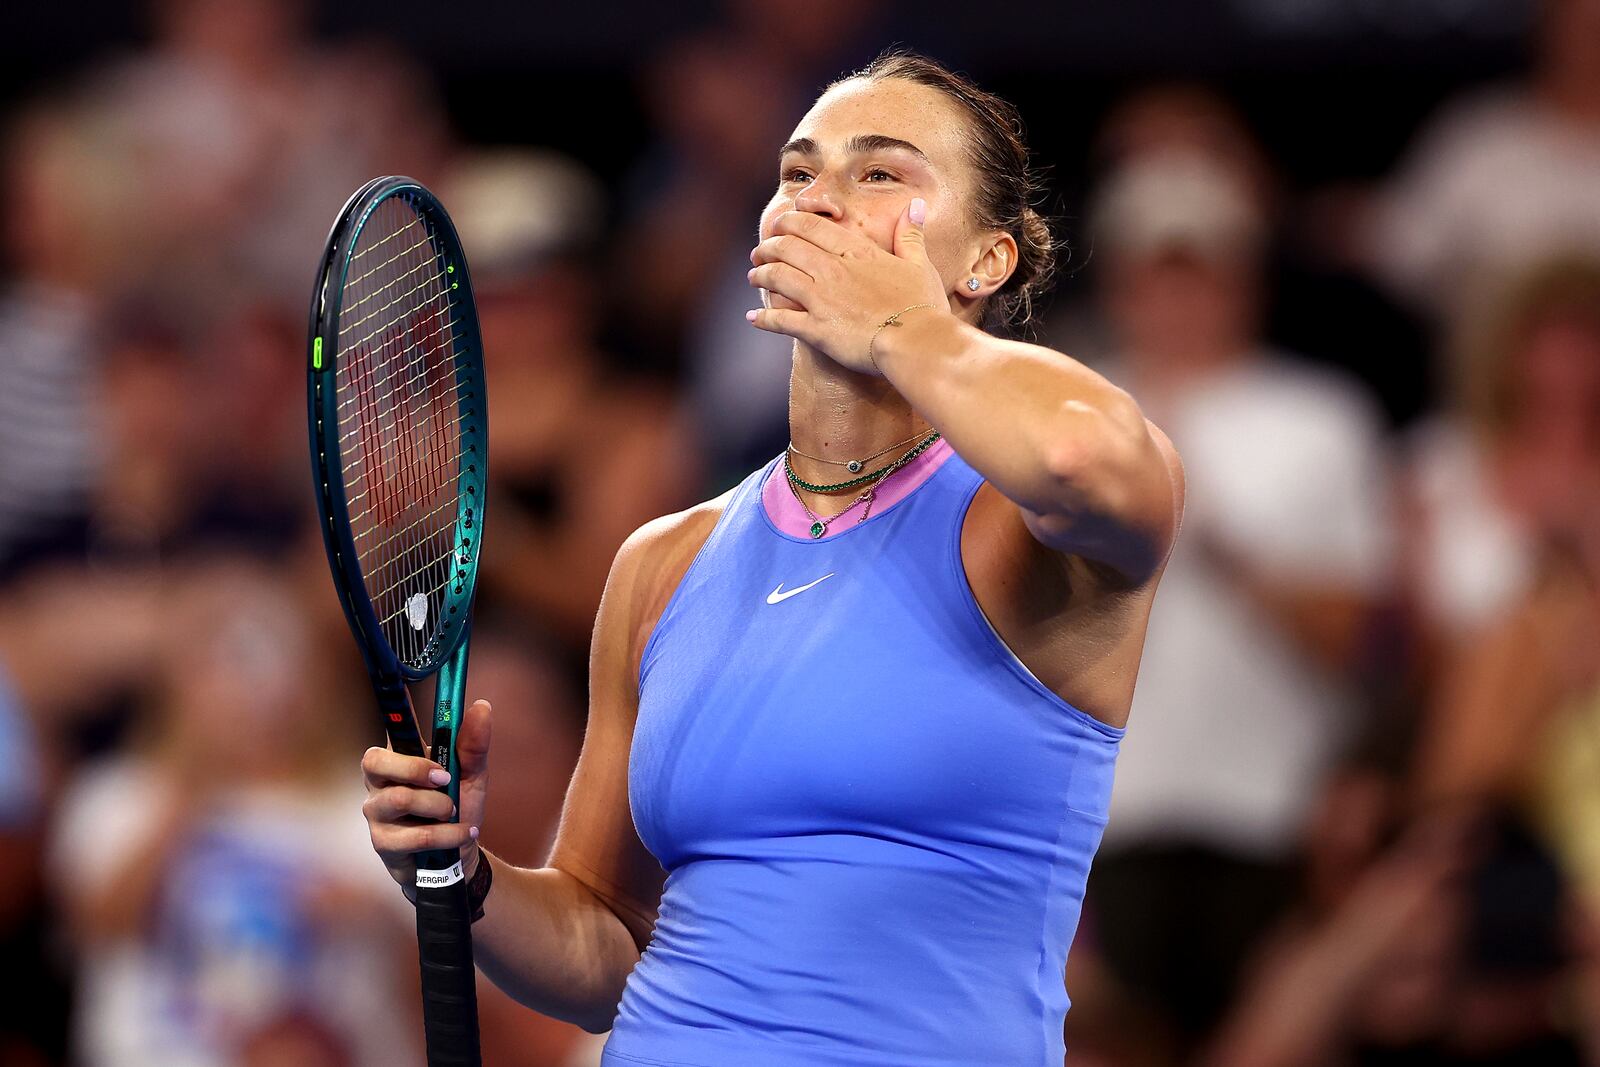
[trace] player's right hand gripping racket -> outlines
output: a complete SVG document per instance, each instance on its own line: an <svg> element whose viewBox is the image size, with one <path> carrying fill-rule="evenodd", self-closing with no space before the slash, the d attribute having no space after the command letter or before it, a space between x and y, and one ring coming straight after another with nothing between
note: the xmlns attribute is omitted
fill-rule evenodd
<svg viewBox="0 0 1600 1067"><path fill-rule="evenodd" d="M483 529L487 431L479 328L465 261L454 226L435 197L414 179L393 176L375 179L357 191L339 214L326 245L313 296L310 327L308 393L311 453L322 530L336 588L369 671L392 749L410 755L426 754L406 685L437 673L430 756L450 771L449 797L458 802L458 768L454 743L463 702L471 608ZM459 854L441 850L417 856L417 917L428 1063L432 1067L480 1064L470 920Z"/></svg>

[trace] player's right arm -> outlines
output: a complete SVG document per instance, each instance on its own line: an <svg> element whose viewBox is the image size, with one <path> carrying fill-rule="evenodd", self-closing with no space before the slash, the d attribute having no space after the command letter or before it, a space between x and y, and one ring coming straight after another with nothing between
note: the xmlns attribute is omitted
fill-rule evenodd
<svg viewBox="0 0 1600 1067"><path fill-rule="evenodd" d="M590 663L590 708L584 743L567 793L557 837L546 867L520 869L492 856L494 878L483 918L473 925L474 958L479 968L497 985L526 1006L597 1033L610 1028L627 977L650 939L664 874L634 830L627 790L629 752L638 705L638 668L643 646L672 592L714 524L718 509L718 501L647 523L626 540L612 565L595 624ZM465 714L457 744L462 777L460 822L437 822L450 815L448 797L433 789L428 777L439 765L379 748L369 749L362 761L369 795L365 808L374 847L402 886L414 879L414 852L460 846L468 877L483 856L468 830L481 823L486 787L491 708L479 700Z"/></svg>

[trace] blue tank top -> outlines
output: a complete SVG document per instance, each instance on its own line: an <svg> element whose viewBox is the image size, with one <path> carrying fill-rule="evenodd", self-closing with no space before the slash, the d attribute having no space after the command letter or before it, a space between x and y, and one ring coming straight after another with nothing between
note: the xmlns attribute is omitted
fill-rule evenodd
<svg viewBox="0 0 1600 1067"><path fill-rule="evenodd" d="M642 655L628 788L636 830L667 873L653 937L627 982L602 1062L608 1067L1060 1067L1063 1059L1064 969L1093 855L1106 819L1120 731L1078 710L1040 683L1001 641L973 599L960 556L961 523L983 477L954 453L909 497L821 541L792 536L775 527L760 498L777 458L742 481L665 608Z"/></svg>

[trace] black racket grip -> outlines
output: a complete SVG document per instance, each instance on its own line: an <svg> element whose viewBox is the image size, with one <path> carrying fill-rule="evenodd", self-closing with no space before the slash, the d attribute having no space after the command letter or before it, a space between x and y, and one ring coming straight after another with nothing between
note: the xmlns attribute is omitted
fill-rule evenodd
<svg viewBox="0 0 1600 1067"><path fill-rule="evenodd" d="M466 880L458 880L442 888L417 887L417 930L421 969L424 1024L429 1067L480 1067L481 1061L474 967Z"/></svg>

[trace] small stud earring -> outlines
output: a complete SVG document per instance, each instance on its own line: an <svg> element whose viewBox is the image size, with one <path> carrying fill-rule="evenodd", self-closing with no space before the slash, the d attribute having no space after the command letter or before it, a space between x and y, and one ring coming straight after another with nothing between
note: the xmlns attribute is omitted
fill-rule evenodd
<svg viewBox="0 0 1600 1067"><path fill-rule="evenodd" d="M976 292L980 287L980 281L975 277L970 277L966 284L969 291Z"/></svg>

